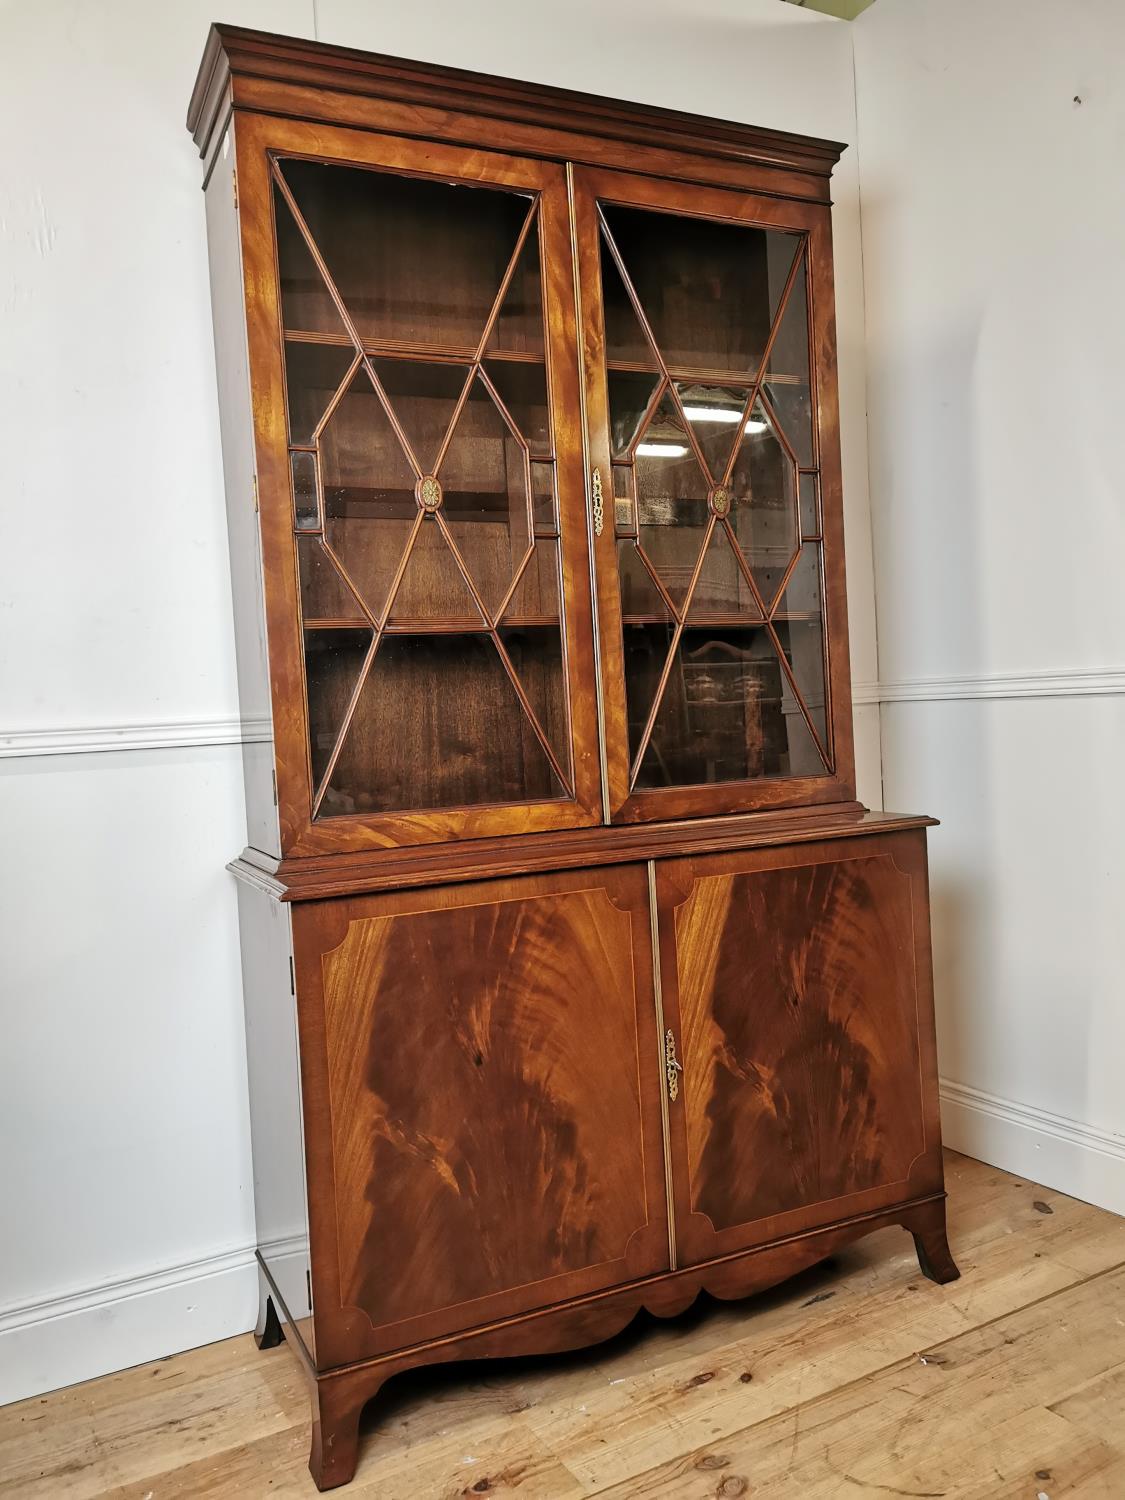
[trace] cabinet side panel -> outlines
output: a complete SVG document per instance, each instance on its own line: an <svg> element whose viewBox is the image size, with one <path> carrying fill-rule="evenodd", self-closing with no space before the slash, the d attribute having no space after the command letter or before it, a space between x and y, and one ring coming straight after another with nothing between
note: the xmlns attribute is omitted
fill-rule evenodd
<svg viewBox="0 0 1125 1500"><path fill-rule="evenodd" d="M252 1141L255 1215L258 1250L284 1301L285 1309L311 1354L313 1347L309 1273L310 1269L296 1010L291 984L291 937L289 908L268 894L240 881L238 891Z"/></svg>
<svg viewBox="0 0 1125 1500"><path fill-rule="evenodd" d="M256 500L252 421L238 215L232 153L221 147L205 193L213 323L227 515L244 767L248 844L267 853L280 856L278 817L273 779L274 757L260 541Z"/></svg>

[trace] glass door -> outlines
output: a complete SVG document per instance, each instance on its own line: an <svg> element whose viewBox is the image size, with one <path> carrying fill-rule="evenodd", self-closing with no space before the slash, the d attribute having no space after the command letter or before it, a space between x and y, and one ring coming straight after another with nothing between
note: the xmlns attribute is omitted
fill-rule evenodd
<svg viewBox="0 0 1125 1500"><path fill-rule="evenodd" d="M574 425L558 417L577 406L577 359L564 174L560 167L376 137L349 137L337 158L300 152L301 127L278 122L264 157L275 260L276 328L284 402L285 496L304 711L300 773L289 788L301 846L322 849L490 834L590 823L600 815L582 455Z"/></svg>
<svg viewBox="0 0 1125 1500"><path fill-rule="evenodd" d="M575 172L594 534L610 805L617 820L696 815L853 798L832 320L831 253L826 209L602 171Z"/></svg>

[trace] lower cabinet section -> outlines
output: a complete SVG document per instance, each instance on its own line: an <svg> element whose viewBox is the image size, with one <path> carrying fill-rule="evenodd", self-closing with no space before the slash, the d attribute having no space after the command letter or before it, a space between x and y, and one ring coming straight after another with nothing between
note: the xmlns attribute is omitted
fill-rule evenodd
<svg viewBox="0 0 1125 1500"><path fill-rule="evenodd" d="M416 1364L576 1347L613 1334L641 1308L674 1314L703 1290L731 1298L776 1282L871 1229L898 1222L914 1232L924 1271L942 1281L957 1275L945 1242L923 831L909 828L890 833L295 903L292 913L311 1270L312 1326L303 1339L316 1389L313 1473L325 1488L350 1477L360 1408L390 1374ZM268 1279L260 1331L265 1342L279 1335L270 1308L301 1319L264 1256Z"/></svg>
<svg viewBox="0 0 1125 1500"><path fill-rule="evenodd" d="M669 1255L650 922L644 866L628 866L302 905L293 913L310 1177L313 1284L318 1363L337 1365L667 1269Z"/></svg>

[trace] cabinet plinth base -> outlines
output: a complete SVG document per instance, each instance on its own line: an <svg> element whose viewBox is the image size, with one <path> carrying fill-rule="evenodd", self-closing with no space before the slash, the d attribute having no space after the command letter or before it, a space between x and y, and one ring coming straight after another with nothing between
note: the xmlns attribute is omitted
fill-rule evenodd
<svg viewBox="0 0 1125 1500"><path fill-rule="evenodd" d="M456 1361L549 1354L595 1345L623 1331L643 1309L661 1318L682 1314L703 1292L725 1301L759 1293L804 1270L848 1244L886 1226L899 1224L913 1234L924 1274L938 1282L952 1281L960 1275L950 1255L945 1230L945 1193L782 1240L702 1265L672 1272L555 1307L461 1333L372 1360L318 1374L313 1379L313 1421L309 1470L321 1491L348 1483L357 1465L359 1421L364 1407L391 1377L411 1368Z"/></svg>

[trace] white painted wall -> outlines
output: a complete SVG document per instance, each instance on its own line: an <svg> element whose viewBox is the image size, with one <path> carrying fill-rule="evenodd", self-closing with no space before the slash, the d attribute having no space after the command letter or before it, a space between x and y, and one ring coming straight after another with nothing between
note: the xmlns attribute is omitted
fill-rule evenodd
<svg viewBox="0 0 1125 1500"><path fill-rule="evenodd" d="M885 803L935 813L944 823L930 838L946 1140L970 1153L1125 1213L1125 921L1125 607L1121 421L1125 324L1125 87L1125 8L1116 0L879 0L850 28L855 42L867 313L869 428L881 681Z"/></svg>
<svg viewBox="0 0 1125 1500"><path fill-rule="evenodd" d="M10 1L0 9L0 449L4 453L0 561L0 1275L0 1402L169 1352L248 1326L256 1296L236 907L225 863L245 842L233 646L200 168L182 121L212 8L202 3L146 4L144 0ZM230 8L249 23L310 32L309 4L244 2ZM166 748L125 753L50 754L122 737Z"/></svg>
<svg viewBox="0 0 1125 1500"><path fill-rule="evenodd" d="M4 543L0 556L0 952L4 955L0 1060L0 1402L249 1328L256 1303L235 902L224 864L244 843L235 687L200 171L182 119L214 4L197 0L0 0L0 309ZM849 28L772 0L581 0L537 8L511 0L406 6L381 0L228 0L222 19L853 141L856 132ZM876 677L867 491L861 267L856 154L847 152L836 179L837 288L853 662L857 681ZM879 805L877 707L856 713L862 796Z"/></svg>

